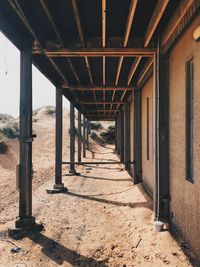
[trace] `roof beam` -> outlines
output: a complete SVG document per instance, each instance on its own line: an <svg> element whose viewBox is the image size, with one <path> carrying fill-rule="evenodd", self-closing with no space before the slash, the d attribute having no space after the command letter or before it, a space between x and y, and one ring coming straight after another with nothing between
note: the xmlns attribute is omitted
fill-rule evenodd
<svg viewBox="0 0 200 267"><path fill-rule="evenodd" d="M153 60L151 59L149 59L146 63L142 71L141 71L137 81L137 86L139 86L143 80L149 70L153 65Z"/></svg>
<svg viewBox="0 0 200 267"><path fill-rule="evenodd" d="M125 90L132 91L133 89L132 87L122 86L71 86L67 83L63 83L62 86L62 88L64 88L72 90L79 91L79 90L82 91L82 90L85 91L94 91L92 90L99 91L104 91L102 90L111 91L121 91Z"/></svg>
<svg viewBox="0 0 200 267"><path fill-rule="evenodd" d="M86 105L94 105L99 104L97 105L109 104L113 104L111 103L116 104L124 104L124 102L122 101L118 101L112 102L104 101L100 102L102 101L90 101L92 102L85 101L81 101L78 103Z"/></svg>
<svg viewBox="0 0 200 267"><path fill-rule="evenodd" d="M130 37L131 28L134 17L137 4L138 0L132 0L131 3L129 10L129 11L126 27L123 43L123 47L126 47L128 43L129 35ZM123 62L123 57L120 57L118 65L117 73L116 78L115 85L117 85L119 80L120 73Z"/></svg>
<svg viewBox="0 0 200 267"><path fill-rule="evenodd" d="M158 0L157 3L156 7L154 11L148 26L147 29L145 36L144 45L145 49L148 46L154 33L155 33L157 27L166 9L167 5L169 2L169 0ZM142 56L138 58L137 57L137 61L133 63L133 65L130 71L128 76L128 80L127 84L129 85L135 73L140 62L142 58Z"/></svg>
<svg viewBox="0 0 200 267"><path fill-rule="evenodd" d="M141 57L139 56L146 57L153 57L155 52L156 52L156 49L150 48L96 48L70 49L66 48L52 49L46 49L40 50L39 48L35 48L32 53L36 55L39 54L45 54L46 56L53 57L86 57L84 56L93 57L104 57L102 56L109 57L118 57L122 56L127 57Z"/></svg>
<svg viewBox="0 0 200 267"><path fill-rule="evenodd" d="M126 47L128 43L129 38L131 30L131 28L135 14L136 8L138 1L139 0L132 0L130 5L128 17L126 27L123 43L123 47ZM118 63L117 73L116 76L115 85L117 85L119 80L121 70L123 62L124 57L122 56L121 56ZM114 90L112 97L112 101L113 101L115 96L115 92ZM112 110L112 106L111 104L111 108ZM124 94L123 95L124 97Z"/></svg>
<svg viewBox="0 0 200 267"><path fill-rule="evenodd" d="M145 34L144 43L144 47L147 47L150 42L151 39L162 17L164 13L169 2L169 0L159 0L157 4L155 9L148 26Z"/></svg>
<svg viewBox="0 0 200 267"><path fill-rule="evenodd" d="M161 43L161 47L164 47L167 42L170 38L173 33L180 22L192 4L193 4L194 0L182 0L179 5L178 7L173 14L169 22L166 27L162 37Z"/></svg>
<svg viewBox="0 0 200 267"><path fill-rule="evenodd" d="M59 42L62 46L63 47L65 46L64 43L63 39L58 29L56 24L55 23L55 18L54 20L53 16L44 0L40 0L41 5L54 31ZM76 71L70 59L67 59L67 61L73 73L78 84L80 84L80 80Z"/></svg>
<svg viewBox="0 0 200 267"><path fill-rule="evenodd" d="M82 47L86 48L86 43L84 38L83 29L82 29L80 17L78 9L77 2L76 0L71 0L72 7L76 22L79 35L81 42ZM88 71L90 81L93 86L93 81L90 65L87 57L84 57L86 66ZM95 91L94 93L94 97L96 98Z"/></svg>

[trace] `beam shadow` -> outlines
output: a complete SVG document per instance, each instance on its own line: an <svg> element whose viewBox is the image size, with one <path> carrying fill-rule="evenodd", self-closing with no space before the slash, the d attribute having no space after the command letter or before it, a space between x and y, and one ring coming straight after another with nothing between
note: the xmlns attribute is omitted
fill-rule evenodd
<svg viewBox="0 0 200 267"><path fill-rule="evenodd" d="M125 181L129 182L127 181L132 182L134 181L131 179L114 179L110 178L96 177L92 176L84 175L81 174L80 176L84 178L93 179L101 180L110 181L123 182L127 182Z"/></svg>
<svg viewBox="0 0 200 267"><path fill-rule="evenodd" d="M27 237L35 243L40 245L42 248L42 252L49 258L56 263L56 264L61 265L65 262L69 263L73 266L83 266L81 267L88 266L94 266L108 267L108 264L106 264L106 261L98 261L93 258L87 257L80 254L70 249L65 247L59 243L42 234L43 233L38 233L34 234L31 234Z"/></svg>
<svg viewBox="0 0 200 267"><path fill-rule="evenodd" d="M143 207L150 209L152 209L152 205L148 202L141 202L135 203L127 202L127 203L115 201L106 199L98 198L92 196L84 195L72 192L67 192L62 194L68 195L74 197L85 199L92 201L98 202L100 203L112 205L124 207L128 207L132 208Z"/></svg>
<svg viewBox="0 0 200 267"><path fill-rule="evenodd" d="M122 167L108 168L110 167L103 167L95 165L85 164L82 165L86 167L96 168L103 169L112 170L116 170L117 171L122 169ZM112 165L112 161L110 164Z"/></svg>
<svg viewBox="0 0 200 267"><path fill-rule="evenodd" d="M91 153L100 154L116 154L113 152L104 152L106 153L102 152L104 153L97 152L90 150Z"/></svg>

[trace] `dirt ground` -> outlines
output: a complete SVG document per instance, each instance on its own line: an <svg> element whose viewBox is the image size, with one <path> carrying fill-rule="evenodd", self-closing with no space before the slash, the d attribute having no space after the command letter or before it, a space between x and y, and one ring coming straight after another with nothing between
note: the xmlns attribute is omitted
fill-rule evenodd
<svg viewBox="0 0 200 267"><path fill-rule="evenodd" d="M143 190L142 185L133 185L131 178L122 165L86 165L77 167L77 171L82 174L78 176L68 176L68 168L63 166L63 180L69 191L64 194L47 194L45 189L51 189L54 183L54 117L48 118L40 114L35 118L34 129L38 136L34 143L33 152L33 164L35 173L33 179L33 215L44 224L44 231L40 233L31 235L19 241L13 240L8 237L6 231L7 224L16 218L18 207L18 193L15 189L15 165L18 159L18 142L8 142L9 149L6 155L0 155L0 171L1 175L0 196L0 266L43 266L114 266L128 266L175 266L180 267L193 266L183 252L182 248L173 238L167 229L159 233L155 233L153 228L152 201ZM93 143L90 148L91 152L87 151L87 161L96 160L101 161L105 160L116 161L118 158L112 145L102 146ZM68 159L69 146L67 113L65 117L64 140L64 149L63 158Z"/></svg>

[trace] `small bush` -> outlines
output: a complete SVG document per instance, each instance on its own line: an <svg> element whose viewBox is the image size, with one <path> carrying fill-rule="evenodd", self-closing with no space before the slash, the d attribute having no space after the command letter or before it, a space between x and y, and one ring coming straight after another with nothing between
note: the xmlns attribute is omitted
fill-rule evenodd
<svg viewBox="0 0 200 267"><path fill-rule="evenodd" d="M91 133L90 135L91 139L96 140L97 138L97 134L95 132L91 132Z"/></svg>
<svg viewBox="0 0 200 267"><path fill-rule="evenodd" d="M0 134L7 138L15 139L16 138L19 136L19 128L18 123L17 123L13 121L8 121L8 122L1 125L0 128Z"/></svg>
<svg viewBox="0 0 200 267"><path fill-rule="evenodd" d="M104 141L105 142L109 143L113 143L115 140L115 126L109 126L107 131L104 131L100 133L100 135Z"/></svg>
<svg viewBox="0 0 200 267"><path fill-rule="evenodd" d="M8 147L7 146L4 142L0 142L0 154L6 154L7 150L8 152Z"/></svg>
<svg viewBox="0 0 200 267"><path fill-rule="evenodd" d="M46 109L46 114L49 115L54 115L55 113L55 107L51 106L47 106Z"/></svg>
<svg viewBox="0 0 200 267"><path fill-rule="evenodd" d="M102 129L102 127L101 123L97 122L91 122L91 129L94 130Z"/></svg>

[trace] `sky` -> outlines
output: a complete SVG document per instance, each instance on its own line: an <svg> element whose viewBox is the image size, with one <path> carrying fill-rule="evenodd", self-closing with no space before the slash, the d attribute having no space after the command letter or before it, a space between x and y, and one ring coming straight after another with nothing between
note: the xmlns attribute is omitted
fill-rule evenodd
<svg viewBox="0 0 200 267"><path fill-rule="evenodd" d="M20 54L18 49L0 32L0 113L3 113L11 115L15 117L19 117L19 100L20 78ZM33 100L33 110L47 105L51 105L55 106L55 88L46 77L42 74L33 66L32 68ZM63 97L63 106L69 109L69 102Z"/></svg>

